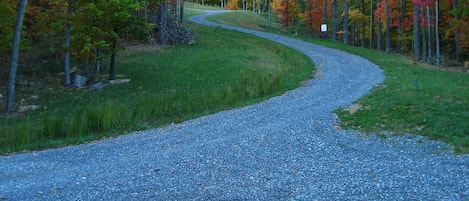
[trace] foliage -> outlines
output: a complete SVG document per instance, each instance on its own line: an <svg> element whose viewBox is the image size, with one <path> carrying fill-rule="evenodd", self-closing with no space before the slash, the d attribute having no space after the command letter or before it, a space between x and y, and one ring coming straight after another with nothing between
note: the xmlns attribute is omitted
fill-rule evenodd
<svg viewBox="0 0 469 201"><path fill-rule="evenodd" d="M234 10L238 10L240 8L239 5L239 1L237 0L230 0L229 2L228 0L227 9Z"/></svg>

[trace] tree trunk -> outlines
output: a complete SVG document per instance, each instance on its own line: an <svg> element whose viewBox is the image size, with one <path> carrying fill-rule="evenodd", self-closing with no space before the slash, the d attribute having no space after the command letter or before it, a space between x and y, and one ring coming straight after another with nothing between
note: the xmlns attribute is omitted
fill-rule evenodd
<svg viewBox="0 0 469 201"><path fill-rule="evenodd" d="M261 2L260 4L261 0L257 0L258 4L258 12L260 15L261 11Z"/></svg>
<svg viewBox="0 0 469 201"><path fill-rule="evenodd" d="M457 24L456 26L455 31L455 58L456 62L459 62L460 60L461 51L460 38L460 28ZM458 0L453 0L453 10L456 11L458 8ZM459 21L459 16L458 12L455 12L454 13L454 19L456 22Z"/></svg>
<svg viewBox="0 0 469 201"><path fill-rule="evenodd" d="M422 25L421 31L422 33L422 60L425 61L427 60L427 40L426 29L424 17L424 12L423 3L420 3L421 23Z"/></svg>
<svg viewBox="0 0 469 201"><path fill-rule="evenodd" d="M377 50L382 50L382 34L381 29L382 31L382 25L380 16L378 13L377 20ZM377 8L379 5L380 1L378 0L377 1Z"/></svg>
<svg viewBox="0 0 469 201"><path fill-rule="evenodd" d="M17 69L19 53L21 37L21 32L24 15L27 3L27 0L21 0L18 5L18 9L17 14L14 34L12 44L12 57L10 70L9 75L9 82L7 99L6 106L6 112L7 114L11 112L12 107L14 103L14 99L15 85Z"/></svg>
<svg viewBox="0 0 469 201"><path fill-rule="evenodd" d="M364 47L365 45L366 30L365 27L366 26L365 23L366 23L365 20L367 18L363 18L360 23L361 23L361 47ZM361 11L364 15L365 16L364 10L365 12L365 4L364 0L361 0Z"/></svg>
<svg viewBox="0 0 469 201"><path fill-rule="evenodd" d="M99 82L99 77L100 71L102 64L102 49L100 46L96 51L97 57L95 65L96 65L96 78L95 80Z"/></svg>
<svg viewBox="0 0 469 201"><path fill-rule="evenodd" d="M184 13L184 0L181 0L180 5L181 3L180 7L180 11L179 15L180 13L180 19L179 17L180 21L180 25L181 24L183 23Z"/></svg>
<svg viewBox="0 0 469 201"><path fill-rule="evenodd" d="M398 5L399 9L398 24L398 49L401 54L402 49L402 45L403 31L403 21L405 13L404 10L405 6L405 1L403 0L399 0Z"/></svg>
<svg viewBox="0 0 469 201"><path fill-rule="evenodd" d="M432 51L432 44L431 23L431 19L430 6L428 5L426 6L427 10L427 22L428 40L428 57L427 63L431 64L432 62L432 56L433 58Z"/></svg>
<svg viewBox="0 0 469 201"><path fill-rule="evenodd" d="M436 49L437 65L440 66L441 66L440 48L439 30L439 0L436 0L436 6L435 25L435 29L436 45Z"/></svg>
<svg viewBox="0 0 469 201"><path fill-rule="evenodd" d="M390 28L390 15L389 4L389 0L385 0L385 6L386 24L385 32L386 38L386 52L390 52L391 48Z"/></svg>
<svg viewBox="0 0 469 201"><path fill-rule="evenodd" d="M419 18L419 7L418 3L413 2L414 11L413 14L413 59L416 61L420 60L420 46L419 29L420 25Z"/></svg>
<svg viewBox="0 0 469 201"><path fill-rule="evenodd" d="M348 34L349 30L348 23L349 19L348 12L349 8L348 7L348 0L345 0L344 7L344 41L343 39L344 44L348 44L349 37Z"/></svg>
<svg viewBox="0 0 469 201"><path fill-rule="evenodd" d="M110 67L109 80L115 80L116 78L116 68L115 64L117 48L117 41L113 41L112 48L113 50L111 56L110 63Z"/></svg>
<svg viewBox="0 0 469 201"><path fill-rule="evenodd" d="M72 3L72 0L68 0L67 11L66 33L65 40L65 49L66 47L64 58L65 62L64 71L65 72L64 83L65 87L69 87L71 85L70 74L70 54L71 26Z"/></svg>
<svg viewBox="0 0 469 201"><path fill-rule="evenodd" d="M159 29L160 33L160 44L164 44L166 43L164 34L166 30L166 14L167 10L166 5L165 3L162 3L160 7L160 20L159 25L160 25Z"/></svg>
<svg viewBox="0 0 469 201"><path fill-rule="evenodd" d="M370 3L370 33L369 48L372 49L373 45L373 0L371 0Z"/></svg>
<svg viewBox="0 0 469 201"><path fill-rule="evenodd" d="M255 11L255 0L253 0L252 3L253 3L252 10L254 13Z"/></svg>
<svg viewBox="0 0 469 201"><path fill-rule="evenodd" d="M337 38L337 4L336 0L333 0L332 6L333 18L333 31L332 36L335 41Z"/></svg>

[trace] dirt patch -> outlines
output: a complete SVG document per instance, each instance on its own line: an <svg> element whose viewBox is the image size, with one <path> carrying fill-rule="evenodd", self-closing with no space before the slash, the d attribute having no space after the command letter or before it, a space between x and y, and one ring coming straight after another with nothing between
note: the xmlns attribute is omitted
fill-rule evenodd
<svg viewBox="0 0 469 201"><path fill-rule="evenodd" d="M364 107L360 104L354 104L347 109L350 113L351 114L353 114L359 110L363 108Z"/></svg>

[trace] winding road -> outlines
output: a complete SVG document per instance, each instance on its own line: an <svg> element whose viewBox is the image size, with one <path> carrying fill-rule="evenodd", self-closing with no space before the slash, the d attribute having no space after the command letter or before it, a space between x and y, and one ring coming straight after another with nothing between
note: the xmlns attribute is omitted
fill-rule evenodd
<svg viewBox="0 0 469 201"><path fill-rule="evenodd" d="M302 52L313 60L320 71L320 75L303 86L258 104L203 117L166 127L149 130L91 143L50 150L4 156L0 156L0 200L469 200L469 155L456 156L450 150L449 145L412 135L396 136L385 139L352 131L336 129L337 118L332 111L347 106L384 80L384 74L378 67L363 58L287 37L207 22L204 18L219 12L207 10L207 14L190 18L195 22L256 35L285 45Z"/></svg>

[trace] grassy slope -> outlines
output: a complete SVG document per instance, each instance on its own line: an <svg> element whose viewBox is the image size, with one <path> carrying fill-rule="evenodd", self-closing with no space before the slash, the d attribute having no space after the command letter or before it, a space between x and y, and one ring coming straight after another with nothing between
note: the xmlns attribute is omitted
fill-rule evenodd
<svg viewBox="0 0 469 201"><path fill-rule="evenodd" d="M61 89L57 86L53 86L37 100L36 104L41 105L42 109L17 116L0 116L0 153L20 151L26 149L31 150L77 143L126 132L156 127L173 122L177 122L219 111L254 103L299 86L302 81L311 77L313 64L306 56L277 44L256 37L225 30L193 24L186 24L196 33L196 45L185 44L165 47L159 51L121 55L118 59L118 73L124 78L132 79L130 83L110 86L97 91ZM186 14L195 14L197 11L187 9Z"/></svg>
<svg viewBox="0 0 469 201"><path fill-rule="evenodd" d="M453 144L457 152L469 154L469 74L450 72L435 68L428 68L413 64L409 58L393 54L351 46L345 46L340 42L329 40L302 38L302 39L325 46L340 49L366 58L378 65L384 70L386 77L385 82L376 88L369 94L357 101L364 108L352 114L348 110L342 109L337 111L341 121L342 127L377 133L385 132L402 133L413 133L427 136L432 139L439 139ZM279 29L274 26L268 29L264 28L266 24L265 19L250 12L234 12L212 17L211 20L232 25L280 33ZM247 22L253 23L247 26Z"/></svg>

